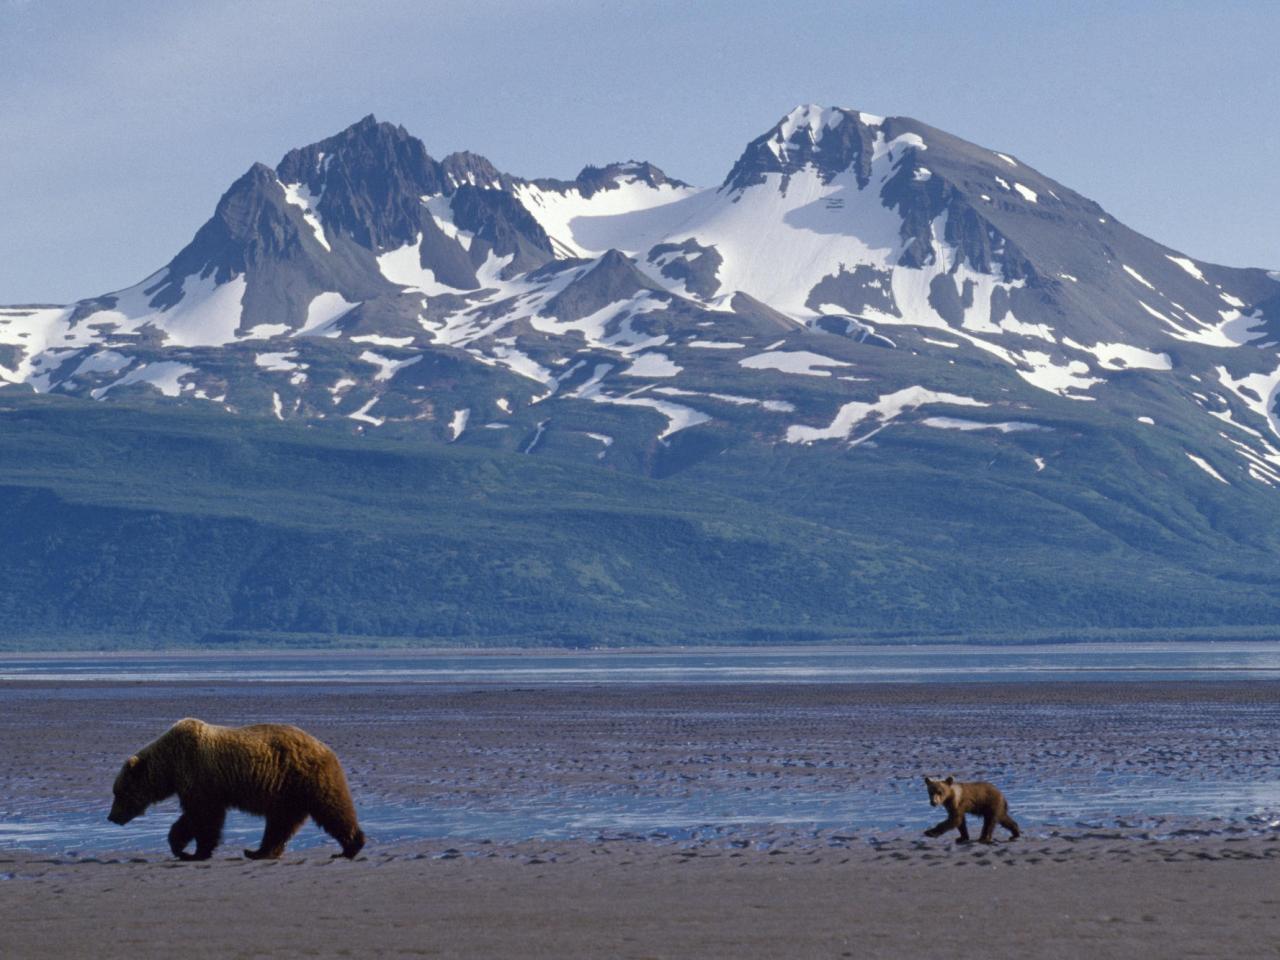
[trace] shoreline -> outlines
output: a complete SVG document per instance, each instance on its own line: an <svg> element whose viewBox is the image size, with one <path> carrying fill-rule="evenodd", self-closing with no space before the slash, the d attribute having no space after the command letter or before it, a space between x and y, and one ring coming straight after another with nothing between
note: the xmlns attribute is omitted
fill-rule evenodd
<svg viewBox="0 0 1280 960"><path fill-rule="evenodd" d="M46 650L0 647L0 660L115 660L168 658L186 660L325 658L345 660L375 657L546 657L553 658L629 656L657 657L679 655L742 656L830 655L916 653L1041 653L1052 652L1103 653L1124 649L1157 652L1197 651L1248 652L1280 646L1280 626L1273 637L1230 636L1237 628L1210 628L1205 631L1229 635L1179 639L1144 639L1155 635L1180 632L1144 628L1129 632L1117 630L1103 638L1062 639L1059 631L1049 631L1049 636L1039 638L1016 634L1005 639L979 635L945 639L934 635L917 641L854 638L809 643L745 645L735 644L680 644L573 647L561 646L479 646L457 645L399 646L374 643L366 647L355 646L275 647L263 646L217 647L61 648ZM1255 634L1266 626L1238 628L1240 634ZM1182 632L1195 634L1194 627Z"/></svg>

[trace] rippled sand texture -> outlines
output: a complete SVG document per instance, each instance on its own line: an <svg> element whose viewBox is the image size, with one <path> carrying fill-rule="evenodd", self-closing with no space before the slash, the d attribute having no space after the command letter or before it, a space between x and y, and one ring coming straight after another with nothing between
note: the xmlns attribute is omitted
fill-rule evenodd
<svg viewBox="0 0 1280 960"><path fill-rule="evenodd" d="M0 952L7 956L163 956L180 936L183 956L337 955L724 957L952 955L956 949L986 949L989 956L1274 955L1280 915L1277 793L1280 707L1272 684L1177 684L615 687L530 690L222 685L0 686L0 821L11 825L0 844ZM371 840L366 855L352 863L330 860L325 838L310 827L279 864L257 864L237 858L261 822L243 819L209 865L176 864L162 845L172 808L152 811L135 835L105 823L111 779L124 756L187 713L225 724L273 720L299 723L335 747L347 768ZM991 778L1005 787L1026 836L1016 843L967 848L918 835L935 820L918 777L924 772Z"/></svg>

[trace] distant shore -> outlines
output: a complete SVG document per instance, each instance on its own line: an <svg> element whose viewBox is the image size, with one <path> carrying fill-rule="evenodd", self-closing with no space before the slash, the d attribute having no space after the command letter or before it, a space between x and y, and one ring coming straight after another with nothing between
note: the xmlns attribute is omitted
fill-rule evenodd
<svg viewBox="0 0 1280 960"><path fill-rule="evenodd" d="M374 642L366 646L310 646L230 645L118 648L56 648L43 650L31 645L0 647L0 659L20 660L98 658L106 660L145 657L203 658L282 658L316 656L349 659L373 656L472 657L522 656L565 657L588 655L664 656L688 654L758 656L900 652L1009 651L1032 652L1067 649L1078 652L1105 652L1123 646L1152 650L1223 649L1258 650L1280 643L1280 628L1248 627L1205 630L1132 630L1102 631L1105 636L1077 636L1072 638L1053 632L1041 637L1032 635L933 637L914 639L857 638L789 644L772 643L755 645L713 644L604 645L600 646L440 645L415 646ZM346 644L359 638L339 638Z"/></svg>

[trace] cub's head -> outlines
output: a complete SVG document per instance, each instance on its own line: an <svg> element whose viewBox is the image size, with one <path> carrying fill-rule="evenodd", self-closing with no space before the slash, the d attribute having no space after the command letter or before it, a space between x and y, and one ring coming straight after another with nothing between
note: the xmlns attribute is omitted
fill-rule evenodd
<svg viewBox="0 0 1280 960"><path fill-rule="evenodd" d="M925 775L924 779L927 789L931 806L943 805L951 795L955 777L949 776L944 779L934 779Z"/></svg>
<svg viewBox="0 0 1280 960"><path fill-rule="evenodd" d="M108 818L113 823L123 825L142 814L155 799L147 759L134 754L126 760L113 785L113 802Z"/></svg>

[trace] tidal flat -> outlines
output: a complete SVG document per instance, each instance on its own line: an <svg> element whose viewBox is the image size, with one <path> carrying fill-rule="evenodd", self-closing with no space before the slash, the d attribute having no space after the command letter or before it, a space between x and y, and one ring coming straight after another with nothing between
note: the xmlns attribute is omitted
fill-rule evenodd
<svg viewBox="0 0 1280 960"><path fill-rule="evenodd" d="M1275 955L1280 906L1273 880L1280 863L1280 691L1272 680L936 683L379 683L93 679L72 682L27 679L0 681L0 941L6 955L160 955L180 936L190 956L326 954L472 956L893 956L937 942L1010 956L1127 955ZM178 809L170 800L123 829L106 822L111 782L123 758L187 714L222 724L294 722L332 745L346 768L370 845L355 862L332 861L333 842L308 824L279 863L250 863L241 853L261 832L261 820L233 814L212 862L182 865L170 858L163 838ZM921 836L939 817L924 795L924 773L994 781L1005 790L1024 837L989 847ZM92 933L129 916L122 939Z"/></svg>

